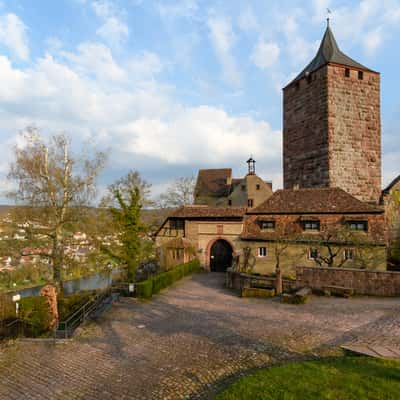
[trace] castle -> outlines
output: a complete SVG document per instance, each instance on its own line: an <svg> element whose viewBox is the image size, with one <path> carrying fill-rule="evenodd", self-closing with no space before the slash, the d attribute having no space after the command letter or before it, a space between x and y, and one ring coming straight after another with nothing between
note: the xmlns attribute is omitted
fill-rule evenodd
<svg viewBox="0 0 400 400"><path fill-rule="evenodd" d="M207 270L223 271L232 264L233 258L246 267L249 263L253 272L264 274L273 273L278 262L284 274L291 275L296 266L338 266L382 270L386 270L386 246L385 211L382 205L381 170L380 74L356 62L340 50L328 23L326 30L317 53L313 59L299 75L283 89L283 163L284 189L273 192L270 186L255 174L255 164L243 180L232 180L230 170L201 170L197 181L194 205L182 207L171 214L158 231L156 239L162 261L167 266L186 261L191 257L197 256ZM260 194L254 202L253 193Z"/></svg>

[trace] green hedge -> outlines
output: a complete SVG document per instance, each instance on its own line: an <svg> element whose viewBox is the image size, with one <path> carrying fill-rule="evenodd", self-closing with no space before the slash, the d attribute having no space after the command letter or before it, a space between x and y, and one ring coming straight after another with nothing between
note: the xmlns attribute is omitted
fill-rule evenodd
<svg viewBox="0 0 400 400"><path fill-rule="evenodd" d="M50 322L50 312L46 297L41 296L37 297L27 297L20 300L19 305L19 318L31 326L32 336L39 336L45 333L49 330Z"/></svg>
<svg viewBox="0 0 400 400"><path fill-rule="evenodd" d="M147 299L152 297L153 286L153 282L150 278L149 280L144 281L136 284L136 289L137 297L143 298Z"/></svg>
<svg viewBox="0 0 400 400"><path fill-rule="evenodd" d="M184 277L194 272L199 272L201 269L200 263L198 260L194 260L185 264L179 265L172 269L166 272L157 275L145 281L136 284L136 290L137 297L146 299L151 298L153 294L159 293L161 289L165 288Z"/></svg>
<svg viewBox="0 0 400 400"><path fill-rule="evenodd" d="M64 321L71 315L85 304L94 298L96 291L84 291L79 293L63 297L64 296L59 296L57 300L58 304L58 312L60 321Z"/></svg>

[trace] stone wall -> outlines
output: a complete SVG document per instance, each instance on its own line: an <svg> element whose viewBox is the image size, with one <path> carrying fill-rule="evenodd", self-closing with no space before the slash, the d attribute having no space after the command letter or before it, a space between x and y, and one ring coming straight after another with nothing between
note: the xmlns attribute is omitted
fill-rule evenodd
<svg viewBox="0 0 400 400"><path fill-rule="evenodd" d="M355 294L363 295L382 296L400 296L400 272L388 272L359 270L355 269L335 268L298 267L296 271L296 281L297 287L310 287L314 289L322 289L328 286L339 286L353 289Z"/></svg>
<svg viewBox="0 0 400 400"><path fill-rule="evenodd" d="M380 75L376 73L363 71L363 79L358 78L358 70L350 69L350 76L346 77L344 72L346 67L330 65L326 68L328 72L328 118L329 140L329 179L331 187L340 187L360 200L370 202L378 202L381 192L381 132L380 109Z"/></svg>
<svg viewBox="0 0 400 400"><path fill-rule="evenodd" d="M283 156L284 178L284 188L289 189L297 185L301 187L329 187L328 168L329 164L328 147L328 99L327 68L323 67L311 75L309 79L303 79L285 88L283 94Z"/></svg>
<svg viewBox="0 0 400 400"><path fill-rule="evenodd" d="M312 73L308 78L304 78L284 88L283 115L283 132L284 188L289 189L297 186L306 188L313 187L340 187L360 200L378 203L381 189L381 132L380 109L380 75L374 72L362 71L363 79L358 78L358 70L350 68L350 77L345 76L346 67L329 64Z"/></svg>

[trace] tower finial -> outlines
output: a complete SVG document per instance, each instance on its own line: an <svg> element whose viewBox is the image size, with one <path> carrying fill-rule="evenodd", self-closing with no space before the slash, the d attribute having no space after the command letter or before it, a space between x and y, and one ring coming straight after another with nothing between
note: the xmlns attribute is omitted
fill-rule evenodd
<svg viewBox="0 0 400 400"><path fill-rule="evenodd" d="M330 9L328 7L327 10L327 19L326 17L327 23L327 28L331 27L330 26L330 14L332 13Z"/></svg>

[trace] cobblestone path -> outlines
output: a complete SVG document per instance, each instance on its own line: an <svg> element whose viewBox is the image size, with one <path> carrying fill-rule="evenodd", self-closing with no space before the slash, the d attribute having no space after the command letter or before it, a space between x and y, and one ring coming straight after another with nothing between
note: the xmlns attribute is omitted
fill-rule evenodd
<svg viewBox="0 0 400 400"><path fill-rule="evenodd" d="M74 339L62 344L22 342L11 343L0 349L0 399L108 399L172 399L202 398L198 393L207 393L228 377L265 364L298 358L303 354L325 354L345 343L361 341L387 343L400 345L400 299L362 298L346 299L314 297L307 305L293 305L281 304L274 299L241 299L222 287L223 274L200 274L183 280L147 302L124 298L97 321L86 325Z"/></svg>

